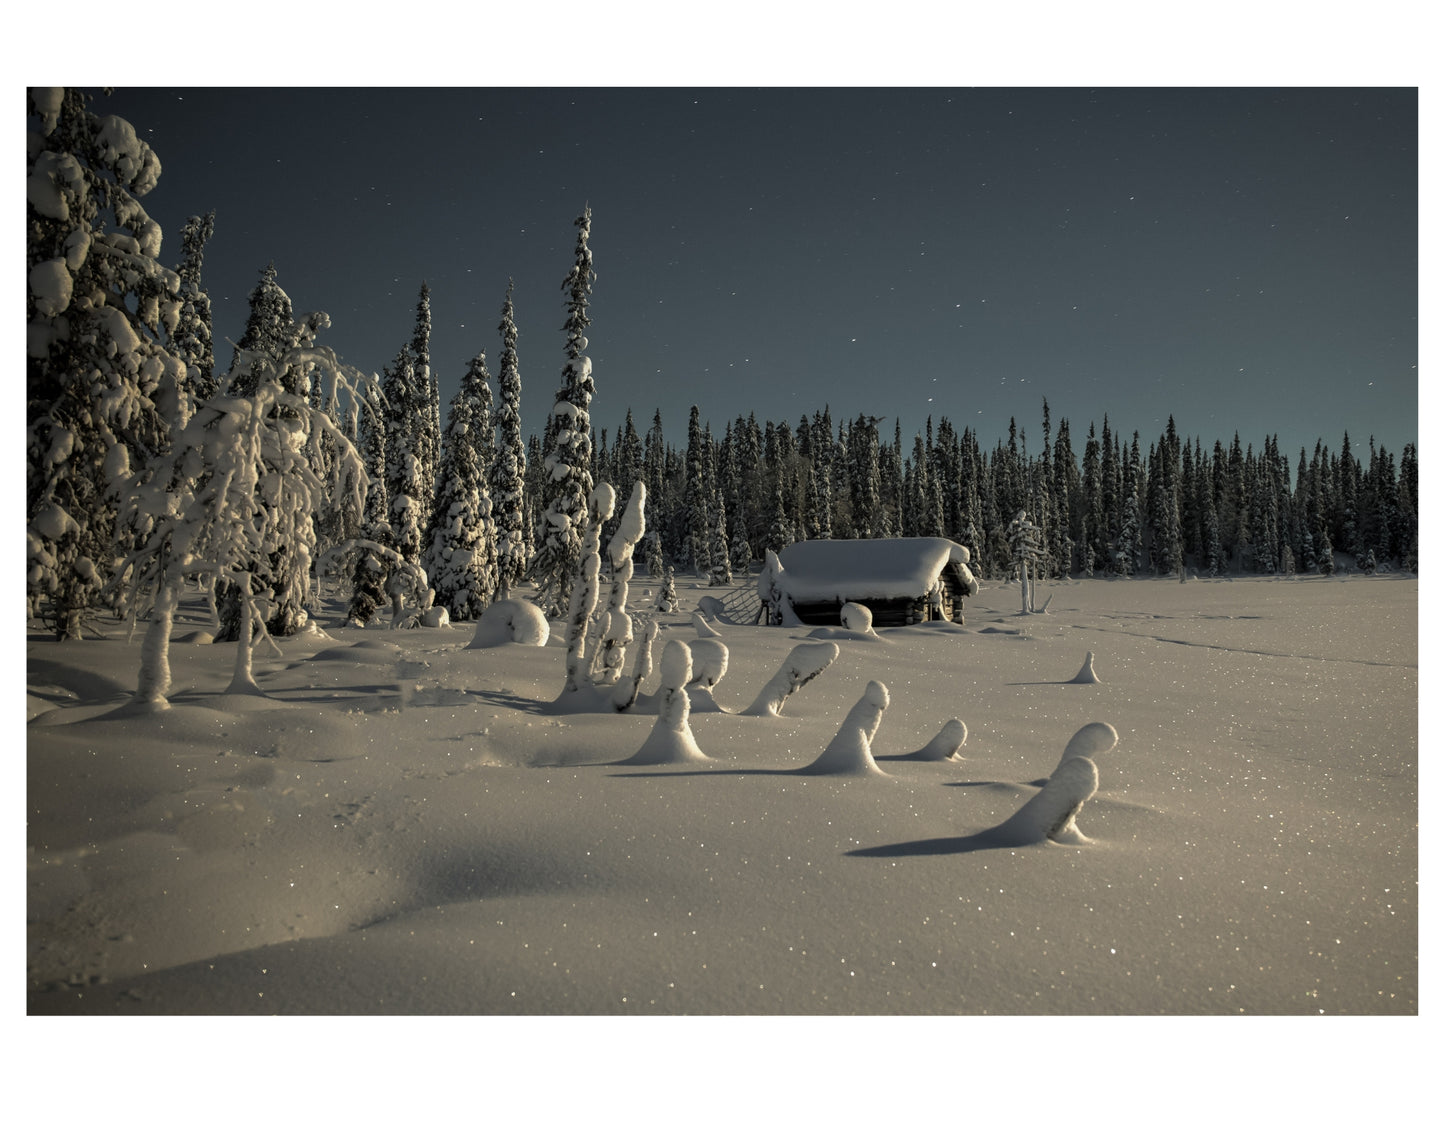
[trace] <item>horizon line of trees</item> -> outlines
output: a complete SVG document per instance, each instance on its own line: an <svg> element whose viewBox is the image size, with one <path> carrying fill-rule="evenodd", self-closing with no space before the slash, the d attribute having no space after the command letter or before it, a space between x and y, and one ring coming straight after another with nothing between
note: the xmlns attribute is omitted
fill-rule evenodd
<svg viewBox="0 0 1445 1129"><path fill-rule="evenodd" d="M644 441L639 441L630 411L609 447L605 430L598 443L598 479L623 482L639 475L648 487L649 553L704 575L736 570L793 540L941 536L969 547L974 572L985 579L1013 576L1016 565L1007 530L1021 511L1040 529L1042 557L1036 574L1053 577L1253 573L1281 575L1334 572L1336 553L1352 557L1363 571L1396 567L1415 572L1418 562L1418 459L1412 443L1397 458L1370 438L1368 459L1357 456L1346 431L1338 454L1320 441L1292 461L1271 435L1257 452L1252 444L1181 438L1171 415L1164 433L1148 444L1090 422L1082 451L1076 451L1068 419L1061 419L1054 431L1046 399L1042 405L1042 442L1036 455L1028 451L1024 432L1011 420L1008 436L986 451L971 428L958 432L945 415L906 444L896 419L891 440L880 437L880 418L863 415L834 427L828 406L791 424L739 415L717 440L693 407L685 450L666 444L658 411Z"/></svg>
<svg viewBox="0 0 1445 1129"><path fill-rule="evenodd" d="M517 327L510 283L498 329L503 344L495 399L483 350L472 359L444 419L430 355L430 288L422 282L413 332L378 378L344 363L317 340L330 323L325 313L296 315L270 264L249 296L248 321L226 374L217 376L202 259L216 216L192 216L182 231L182 260L173 271L159 262L161 231L138 202L160 176L159 160L123 118L95 115L79 90L30 89L27 155L27 606L62 638L80 637L83 618L105 610L121 616L170 606L178 584L201 583L211 595L218 638L295 634L317 608L322 577L349 580L352 621L435 605L468 620L528 580L551 615L567 608L594 483L607 480L623 495L646 485L646 537L638 549L656 578L689 567L719 585L794 539L945 536L969 547L981 578L1008 576L1014 564L1008 525L1024 512L1040 532L1040 576L1331 571L1338 551L1364 567L1418 568L1418 464L1412 443L1396 458L1371 440L1367 464L1354 454L1347 432L1338 455L1319 442L1293 468L1272 437L1256 449L1180 438L1173 423L1146 449L1103 426L1076 455L1067 419L1053 431L1046 401L1038 454L1015 426L990 450L943 417L905 445L897 420L890 440L866 414L835 426L827 406L795 424L738 416L718 438L693 407L683 449L667 442L659 409L641 437L628 410L611 443L590 424L595 387L585 333L593 281L590 207L579 218L575 261L566 278L565 363L544 432L523 440Z"/></svg>

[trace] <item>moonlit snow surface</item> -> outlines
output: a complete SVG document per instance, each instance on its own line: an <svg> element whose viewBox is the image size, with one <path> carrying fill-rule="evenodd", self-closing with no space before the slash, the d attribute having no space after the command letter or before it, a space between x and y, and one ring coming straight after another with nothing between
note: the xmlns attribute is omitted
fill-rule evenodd
<svg viewBox="0 0 1445 1129"><path fill-rule="evenodd" d="M169 711L132 717L115 711L134 695L143 633L109 624L105 640L58 644L32 630L26 646L27 1009L31 1014L953 1015L1418 1013L1416 580L1381 577L1040 583L1051 615L1017 618L1017 585L985 584L959 630L880 629L889 646L838 639L836 658L774 714L740 714L807 637L807 630L729 625L727 676L714 687L720 710L685 719L707 761L624 766L660 725L675 748L680 713L551 713L567 654L560 644L471 648L472 625L406 630L338 626L345 601L333 598L317 617L325 631L256 650L254 676L265 698L226 698L235 646L180 642L209 621L194 592L182 599L173 630ZM1028 804L1073 738L1099 778L1078 819L1087 843L998 845L985 836ZM868 746L888 775L800 774L832 741L871 679L886 683L889 705ZM690 612L658 615L657 662L643 693L686 674L666 647L697 640ZM966 758L913 759L951 715L968 718ZM1110 677L1085 691L1063 682L1085 649L1094 651ZM971 1056L968 1041L942 1048L940 1086ZM1036 1071L1024 1032L1017 1031L1018 1079ZM527 1041L551 1063L562 1053L541 1030ZM678 582L682 607L693 608L707 585ZM207 1046L238 1062L220 1031Z"/></svg>

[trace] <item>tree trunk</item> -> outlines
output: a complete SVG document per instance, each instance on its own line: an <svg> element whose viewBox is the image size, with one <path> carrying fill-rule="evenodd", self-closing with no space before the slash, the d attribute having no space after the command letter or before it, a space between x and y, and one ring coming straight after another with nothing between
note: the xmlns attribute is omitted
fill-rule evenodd
<svg viewBox="0 0 1445 1129"><path fill-rule="evenodd" d="M247 573L237 591L240 616L236 658L233 679L226 692L230 694L249 694L265 696L254 680L252 664L252 641L254 610L251 594L252 577Z"/></svg>
<svg viewBox="0 0 1445 1129"><path fill-rule="evenodd" d="M166 696L171 684L168 650L175 609L178 602L178 593L172 585L163 583L152 613L152 618L143 641L137 691L133 699L135 706L157 711L170 708Z"/></svg>

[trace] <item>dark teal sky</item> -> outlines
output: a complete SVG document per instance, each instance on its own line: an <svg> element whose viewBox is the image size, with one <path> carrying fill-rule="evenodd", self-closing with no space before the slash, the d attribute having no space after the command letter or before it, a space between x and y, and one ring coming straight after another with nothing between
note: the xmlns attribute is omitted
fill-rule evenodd
<svg viewBox="0 0 1445 1129"><path fill-rule="evenodd" d="M576 215L592 206L594 426L613 434L629 407L641 432L659 407L670 440L681 444L693 402L717 434L740 413L793 422L829 403L835 422L862 413L901 420L906 444L930 413L974 429L985 448L1006 435L1012 415L1036 451L1043 398L1082 448L1090 421L1156 440L1171 413L1184 436L1254 444L1275 433L1292 460L1302 445L1379 442L1394 452L1417 439L1418 124L1414 89L335 89L119 89L94 107L129 119L159 154L165 173L145 204L167 233L163 259L175 265L185 216L215 208L216 230L204 263L219 338L240 336L248 292L270 260L298 311L325 309L334 326L322 339L358 368L378 372L410 337L420 282L432 287L432 358L447 397L478 350L497 373L499 313L509 277L514 278L526 428L539 429L557 389L563 358L564 279L572 264Z"/></svg>

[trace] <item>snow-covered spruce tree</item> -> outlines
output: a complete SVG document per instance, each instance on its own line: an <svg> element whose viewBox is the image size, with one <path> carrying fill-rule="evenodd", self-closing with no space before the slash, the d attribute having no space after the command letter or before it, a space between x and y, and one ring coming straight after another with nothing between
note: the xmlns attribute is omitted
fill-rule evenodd
<svg viewBox="0 0 1445 1129"><path fill-rule="evenodd" d="M709 574L709 584L713 586L732 585L733 579L727 535L727 523L726 512L721 491L715 489L712 502L708 509L711 538L709 554L712 564Z"/></svg>
<svg viewBox="0 0 1445 1129"><path fill-rule="evenodd" d="M512 284L509 280L499 329L502 339L501 367L498 378L498 394L496 447L489 478L497 545L497 599L505 599L524 574L533 550L527 536L525 485L527 459L521 424L521 386L516 345L518 334L514 319Z"/></svg>
<svg viewBox="0 0 1445 1129"><path fill-rule="evenodd" d="M236 345L225 382L225 391L231 396L248 396L255 388L262 370L278 360L295 342L295 321L291 300L278 283L276 268L273 261L262 272L261 279L248 295L248 317L240 340ZM288 379L284 382L294 388L294 380ZM252 358L243 364L244 356Z"/></svg>
<svg viewBox="0 0 1445 1129"><path fill-rule="evenodd" d="M385 477L386 418L379 380L374 375L359 395L359 422L360 454L368 479L361 529L365 539L388 548L392 545ZM358 555L351 577L352 592L347 613L347 621L362 625L368 624L386 600L385 592L386 568L380 555L368 552Z"/></svg>
<svg viewBox="0 0 1445 1129"><path fill-rule="evenodd" d="M686 514L688 557L697 576L707 576L712 564L710 552L711 532L708 521L708 509L711 498L708 488L708 452L697 405L693 405L690 410L684 484L684 505Z"/></svg>
<svg viewBox="0 0 1445 1129"><path fill-rule="evenodd" d="M431 322L429 286L424 281L420 289L411 348L417 413L414 419L414 452L420 463L419 495L417 499L422 516L433 514L441 462L442 433L441 406L438 382L430 364L430 344Z"/></svg>
<svg viewBox="0 0 1445 1129"><path fill-rule="evenodd" d="M199 401L209 399L217 390L213 344L212 312L209 297L201 282L204 247L214 233L215 211L203 215L189 217L182 230L183 260L177 270L180 286L181 308L171 339L175 351L188 368L187 388L193 399Z"/></svg>
<svg viewBox="0 0 1445 1129"><path fill-rule="evenodd" d="M170 425L180 426L188 416L184 363L161 343L161 333L175 331L181 308L179 276L159 265L162 232L137 201L156 185L162 168L157 157L124 119L91 113L86 95L72 88L31 88L27 100L27 346L26 433L27 601L29 613L43 617L59 639L80 638L83 618L112 574L116 506L134 471L167 448Z"/></svg>
<svg viewBox="0 0 1445 1129"><path fill-rule="evenodd" d="M771 519L764 544L766 549L776 554L793 541L793 531L785 513L782 487L775 488Z"/></svg>
<svg viewBox="0 0 1445 1129"><path fill-rule="evenodd" d="M129 589L138 612L147 601L154 610L145 642L136 703L146 708L162 708L169 681L168 644L170 621L181 584L192 576L229 582L241 605L236 668L229 692L258 693L251 666L253 624L264 634L268 605L287 578L276 571L298 561L309 571L308 515L323 507L348 512L351 525L359 521L366 481L362 460L331 416L284 386L283 373L297 370L327 384L326 402L359 395L367 378L339 362L330 348L297 345L278 360L262 354L242 354L243 370L256 376L255 389L245 397L218 395L202 405L166 455L156 459L126 497L125 512L134 527L147 531L144 540L124 559L113 583ZM327 480L317 477L318 445L329 440L333 455ZM293 550L283 555L276 550L283 542Z"/></svg>
<svg viewBox="0 0 1445 1129"><path fill-rule="evenodd" d="M492 460L491 392L484 354L478 354L470 363L450 407L435 505L429 526L431 539L422 561L439 605L446 608L451 620L468 621L478 618L497 591L496 537L492 516L492 506L486 479Z"/></svg>
<svg viewBox="0 0 1445 1129"><path fill-rule="evenodd" d="M540 605L551 615L570 604L572 582L583 556L581 543L593 481L589 407L594 390L591 359L585 355L588 300L595 277L589 245L591 214L589 207L574 223L579 229L574 266L562 285L567 292L566 357L560 388L552 412L550 446L543 465L542 485L545 508L537 553L530 570L538 584Z"/></svg>
<svg viewBox="0 0 1445 1129"><path fill-rule="evenodd" d="M418 420L425 412L425 397L419 394L410 344L403 346L392 365L384 370L382 389L386 407L385 478L389 509L387 518L391 528L394 548L409 562L419 563L423 541L422 525L426 516L422 510L424 468Z"/></svg>

